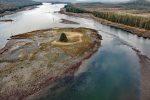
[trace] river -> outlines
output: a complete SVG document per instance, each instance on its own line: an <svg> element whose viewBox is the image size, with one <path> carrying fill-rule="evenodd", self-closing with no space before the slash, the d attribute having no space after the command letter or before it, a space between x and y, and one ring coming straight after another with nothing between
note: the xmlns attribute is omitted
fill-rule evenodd
<svg viewBox="0 0 150 100"><path fill-rule="evenodd" d="M101 46L98 51L91 58L84 62L84 65L76 72L75 77L71 78L72 79L62 81L62 83L59 87L64 89L53 89L53 92L51 89L43 96L38 99L45 100L139 100L141 92L141 82L140 84L141 76L141 69L139 61L137 54L132 48L139 50L144 55L150 58L150 40L138 37L122 30L103 25L89 18L89 19L77 17L69 16L63 14L57 13L66 4L56 4L44 3L36 8L28 10L22 11L9 15L0 18L1 19L12 19L15 21L6 23L2 22L0 24L0 48L4 47L8 40L10 36L14 35L28 32L36 30L52 28L63 27L85 27L94 29L98 30L99 34L101 34L103 39ZM61 23L61 19L65 19L79 23L80 24L69 24Z"/></svg>

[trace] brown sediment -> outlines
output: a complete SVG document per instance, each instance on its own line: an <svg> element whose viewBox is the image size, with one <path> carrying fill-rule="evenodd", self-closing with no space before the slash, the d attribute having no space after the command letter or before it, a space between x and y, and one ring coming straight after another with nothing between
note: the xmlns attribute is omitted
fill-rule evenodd
<svg viewBox="0 0 150 100"><path fill-rule="evenodd" d="M0 20L0 22L13 22L15 20L10 19L6 19L4 20Z"/></svg>
<svg viewBox="0 0 150 100"><path fill-rule="evenodd" d="M141 68L141 77L140 84L141 82L140 86L141 84L140 89L141 91L140 100L150 100L150 58L145 55L141 54L141 52L137 49L131 46L130 46L133 50L133 52L134 50L139 58L139 62L141 66L140 70Z"/></svg>
<svg viewBox="0 0 150 100"><path fill-rule="evenodd" d="M126 25L113 22L100 18L96 17L93 15L89 13L78 13L66 12L65 8L61 9L60 13L65 14L71 16L80 17L87 18L91 18L98 22L100 22L102 24L110 26L116 28L121 29L128 32L136 35L140 37L146 38L150 38L150 30L147 30L134 27L128 26Z"/></svg>
<svg viewBox="0 0 150 100"><path fill-rule="evenodd" d="M51 86L51 85L67 76L73 76L80 66L84 60L88 59L89 58L97 51L100 46L101 41L101 36L97 34L97 31L91 29L83 28L65 28L63 29L51 29L35 31L27 33L14 36L13 35L4 48L0 50L1 51L0 58L0 79L1 77L0 84L0 99L4 100L11 99L18 99L20 100L28 98L31 96L33 97L38 95L39 91L41 91L47 87ZM51 42L55 41L59 36L60 32L78 32L81 34L83 34L84 38L82 38L82 42L79 42L75 44L71 44L66 46L65 45L61 46L56 44L52 45ZM62 59L60 55L65 55ZM75 54L71 54L75 52Z"/></svg>
<svg viewBox="0 0 150 100"><path fill-rule="evenodd" d="M142 74L141 79L141 100L150 100L150 59L149 59L146 57L141 55L140 57L139 55L140 60L141 68L142 66L141 71Z"/></svg>
<svg viewBox="0 0 150 100"><path fill-rule="evenodd" d="M141 91L141 100L150 100L150 60L147 56L143 55L138 51L136 49L137 54L139 58L139 60L141 67L141 89L140 87Z"/></svg>
<svg viewBox="0 0 150 100"><path fill-rule="evenodd" d="M79 23L65 19L60 19L62 20L61 23L68 24L79 24Z"/></svg>

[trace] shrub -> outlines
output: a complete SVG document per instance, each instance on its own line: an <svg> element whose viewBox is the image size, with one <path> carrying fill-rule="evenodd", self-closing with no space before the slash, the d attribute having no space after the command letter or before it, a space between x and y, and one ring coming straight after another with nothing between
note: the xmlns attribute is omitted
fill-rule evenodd
<svg viewBox="0 0 150 100"><path fill-rule="evenodd" d="M60 37L59 41L64 42L68 42L68 39L65 33L62 33Z"/></svg>

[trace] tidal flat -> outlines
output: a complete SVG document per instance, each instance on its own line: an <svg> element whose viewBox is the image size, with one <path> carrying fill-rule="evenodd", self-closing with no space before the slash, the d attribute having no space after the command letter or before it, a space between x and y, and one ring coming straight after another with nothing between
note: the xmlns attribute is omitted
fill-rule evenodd
<svg viewBox="0 0 150 100"><path fill-rule="evenodd" d="M39 30L22 34L16 35L11 37L5 46L5 47L0 50L0 99L4 100L5 99L19 99L30 98L30 96L34 97L34 95L43 89L47 87L55 87L54 83L57 83L57 81L66 77L70 76L74 76L75 73L78 69L84 60L89 58L97 51L101 44L101 37L97 32L96 30L85 28L55 28L53 29ZM59 41L59 40L61 33L65 33L68 39L68 41L67 42L63 42Z"/></svg>

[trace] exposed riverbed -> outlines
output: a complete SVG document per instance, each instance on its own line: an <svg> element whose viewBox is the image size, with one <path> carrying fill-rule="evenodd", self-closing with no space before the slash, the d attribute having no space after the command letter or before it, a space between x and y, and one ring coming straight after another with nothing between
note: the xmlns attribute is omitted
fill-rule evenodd
<svg viewBox="0 0 150 100"><path fill-rule="evenodd" d="M53 89L47 89L48 92L44 93L44 96L41 96L41 100L45 99L46 100L52 99L53 100L68 100L98 100L102 99L103 100L139 100L141 96L141 82L142 78L141 73L141 67L140 60L138 56L136 51L131 48L134 48L141 52L141 54L150 57L150 40L141 38L124 31L100 24L91 19L69 16L62 14L56 12L61 10L59 9L65 6L62 4L53 4L55 5L47 4L42 5L37 7L37 8L25 11L18 12L14 14L5 16L0 19L2 20L7 19L11 19L15 21L7 23L0 23L0 48L3 48L8 41L8 39L13 35L19 34L42 29L46 29L58 27L60 28L77 27L83 27L90 28L98 30L99 34L101 34L103 39L101 44L102 45L98 52L97 52L81 66L74 77L68 78L60 81L60 85ZM62 19L70 20L70 22L75 22L79 24L69 23L62 23Z"/></svg>

